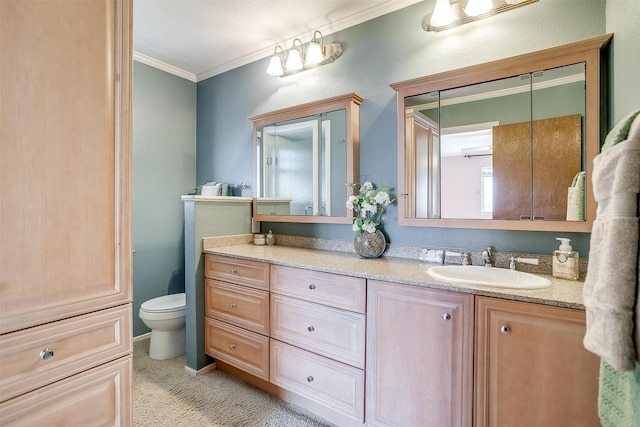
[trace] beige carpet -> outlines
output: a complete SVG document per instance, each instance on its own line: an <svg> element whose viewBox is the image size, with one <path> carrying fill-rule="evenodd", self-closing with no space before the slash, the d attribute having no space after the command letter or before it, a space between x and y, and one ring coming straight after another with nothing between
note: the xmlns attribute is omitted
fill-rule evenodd
<svg viewBox="0 0 640 427"><path fill-rule="evenodd" d="M134 426L177 427L265 427L269 426L304 427L323 427L332 425L296 406L288 404L243 382L224 372L216 370L195 376L185 371L186 356L163 361L152 360L148 356L149 339L134 342L133 403L133 412Z"/></svg>

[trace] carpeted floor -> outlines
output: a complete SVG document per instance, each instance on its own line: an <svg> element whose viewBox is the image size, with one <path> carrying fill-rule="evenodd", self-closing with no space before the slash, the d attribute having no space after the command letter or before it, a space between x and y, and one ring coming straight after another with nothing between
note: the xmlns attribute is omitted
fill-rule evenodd
<svg viewBox="0 0 640 427"><path fill-rule="evenodd" d="M196 427L325 427L331 425L298 407L286 403L245 383L222 371L214 370L195 376L185 371L186 356L163 361L152 360L148 356L149 339L134 342L133 373L133 412L134 426L139 427L147 426Z"/></svg>

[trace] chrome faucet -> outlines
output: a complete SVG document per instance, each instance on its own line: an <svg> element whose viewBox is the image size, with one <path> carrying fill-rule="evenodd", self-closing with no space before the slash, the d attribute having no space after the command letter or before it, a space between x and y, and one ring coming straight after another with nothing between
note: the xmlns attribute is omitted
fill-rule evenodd
<svg viewBox="0 0 640 427"><path fill-rule="evenodd" d="M494 263L493 255L492 250L490 246L488 246L482 253L483 258L485 263L485 267L492 267Z"/></svg>

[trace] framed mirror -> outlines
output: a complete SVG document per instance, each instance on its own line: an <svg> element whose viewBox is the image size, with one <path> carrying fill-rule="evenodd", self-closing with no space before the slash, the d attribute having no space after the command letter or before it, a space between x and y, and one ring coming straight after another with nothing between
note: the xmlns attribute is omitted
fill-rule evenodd
<svg viewBox="0 0 640 427"><path fill-rule="evenodd" d="M336 223L351 223L351 211L346 210L347 190L346 184L357 181L358 174L359 132L359 106L364 99L356 93L344 95L251 117L254 130L254 219L258 221Z"/></svg>
<svg viewBox="0 0 640 427"><path fill-rule="evenodd" d="M600 85L604 74L601 51L612 36L606 35L564 46L444 73L392 84L397 93L398 122L399 224L417 226L578 232L590 232L596 208L590 186L590 174L593 158L598 154L606 115L601 109L604 97Z"/></svg>

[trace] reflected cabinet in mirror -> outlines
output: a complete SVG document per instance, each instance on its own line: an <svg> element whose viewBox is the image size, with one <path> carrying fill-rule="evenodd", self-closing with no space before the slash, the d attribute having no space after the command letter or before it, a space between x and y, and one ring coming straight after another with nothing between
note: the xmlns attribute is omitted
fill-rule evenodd
<svg viewBox="0 0 640 427"><path fill-rule="evenodd" d="M392 84L397 93L398 118L399 224L419 226L579 232L590 232L596 208L592 193L590 173L593 159L599 152L601 138L607 127L602 124L606 114L603 110L605 91L601 89L604 78L603 50L612 36L605 35L567 45L489 63Z"/></svg>
<svg viewBox="0 0 640 427"><path fill-rule="evenodd" d="M351 212L346 209L347 183L356 182L358 177L359 107L363 99L359 94L353 93L251 117L254 129L254 219L258 221L336 223L351 223Z"/></svg>

